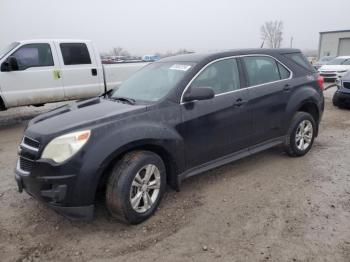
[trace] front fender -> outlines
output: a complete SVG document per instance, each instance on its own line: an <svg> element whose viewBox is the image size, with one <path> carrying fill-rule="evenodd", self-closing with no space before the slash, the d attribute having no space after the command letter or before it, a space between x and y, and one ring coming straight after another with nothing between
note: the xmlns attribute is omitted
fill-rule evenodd
<svg viewBox="0 0 350 262"><path fill-rule="evenodd" d="M91 138L94 142L86 149L80 174L78 177L77 185L85 185L80 190L90 200L87 202L92 202L94 198L94 193L100 181L100 177L113 160L122 154L133 149L140 148L147 146L155 146L165 151L176 165L179 168L184 166L184 144L183 140L174 127L168 126L161 123L151 122L144 122L132 123L127 125L109 126L104 127L98 130Z"/></svg>

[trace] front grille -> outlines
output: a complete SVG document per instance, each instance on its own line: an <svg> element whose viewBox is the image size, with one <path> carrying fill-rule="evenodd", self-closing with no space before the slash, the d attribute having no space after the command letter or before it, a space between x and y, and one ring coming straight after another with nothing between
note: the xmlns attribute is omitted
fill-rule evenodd
<svg viewBox="0 0 350 262"><path fill-rule="evenodd" d="M326 77L336 77L336 74L325 73L321 73L320 75Z"/></svg>
<svg viewBox="0 0 350 262"><path fill-rule="evenodd" d="M23 140L23 144L31 147L37 149L39 149L40 145L41 144L37 141L33 139L26 137L24 137Z"/></svg>
<svg viewBox="0 0 350 262"><path fill-rule="evenodd" d="M345 88L350 89L350 82L343 82L344 89Z"/></svg>
<svg viewBox="0 0 350 262"><path fill-rule="evenodd" d="M22 150L19 152L19 156L25 158L29 160L31 160L35 161L36 159L36 158L35 154L33 154L29 152Z"/></svg>
<svg viewBox="0 0 350 262"><path fill-rule="evenodd" d="M19 165L20 169L26 172L31 172L32 168L33 168L34 162L28 159L27 159L20 157L19 160Z"/></svg>

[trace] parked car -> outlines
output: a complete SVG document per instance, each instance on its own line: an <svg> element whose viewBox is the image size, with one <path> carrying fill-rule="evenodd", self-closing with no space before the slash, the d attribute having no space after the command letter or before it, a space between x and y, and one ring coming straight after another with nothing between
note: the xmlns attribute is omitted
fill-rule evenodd
<svg viewBox="0 0 350 262"><path fill-rule="evenodd" d="M332 80L334 81L340 78L346 74L350 69L350 56L341 56L336 58L331 61L326 65L323 65L319 70L320 75L326 80Z"/></svg>
<svg viewBox="0 0 350 262"><path fill-rule="evenodd" d="M341 108L345 107L350 108L350 72L349 72L338 81L338 90L334 93L332 101L333 101L333 105Z"/></svg>
<svg viewBox="0 0 350 262"><path fill-rule="evenodd" d="M157 61L161 58L157 55L144 55L142 58L143 61L148 62L152 62Z"/></svg>
<svg viewBox="0 0 350 262"><path fill-rule="evenodd" d="M115 88L130 75L148 63L140 63L102 66L100 58L91 41L87 40L27 40L13 43L0 54L0 110L4 110L8 108L27 105L42 105L46 103L87 98L97 96L108 90Z"/></svg>
<svg viewBox="0 0 350 262"><path fill-rule="evenodd" d="M334 56L325 56L321 58L314 64L314 66L316 70L320 69L323 65L326 65L334 59L337 57Z"/></svg>
<svg viewBox="0 0 350 262"><path fill-rule="evenodd" d="M118 88L103 96L77 102L40 115L30 121L21 142L15 176L20 192L24 189L31 195L70 218L92 219L96 194L99 189L105 190L106 204L112 216L132 224L140 223L150 217L156 210L162 198L167 184L178 191L184 179L275 146L282 145L290 156L303 156L311 149L314 139L318 135L320 122L324 108L323 80L298 49L258 49L232 51L203 55L197 54L169 57L148 65L133 75Z"/></svg>

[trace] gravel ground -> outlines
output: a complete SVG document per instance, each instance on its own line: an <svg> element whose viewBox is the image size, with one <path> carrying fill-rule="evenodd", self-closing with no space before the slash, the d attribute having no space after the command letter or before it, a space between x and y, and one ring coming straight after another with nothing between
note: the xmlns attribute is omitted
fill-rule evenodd
<svg viewBox="0 0 350 262"><path fill-rule="evenodd" d="M103 205L98 204L95 221L90 222L72 222L62 217L27 195L18 193L13 174L17 150L26 121L39 113L56 106L56 104L39 108L27 108L13 109L0 113L0 261L182 261L339 261L350 262L350 254L350 112L332 107L330 98L333 90L326 92L326 109L321 126L320 134L315 143L313 149L307 156L300 158L290 158L278 147L189 179L184 182L181 192L177 193L169 189L157 213L145 223L135 226L128 226L111 219Z"/></svg>

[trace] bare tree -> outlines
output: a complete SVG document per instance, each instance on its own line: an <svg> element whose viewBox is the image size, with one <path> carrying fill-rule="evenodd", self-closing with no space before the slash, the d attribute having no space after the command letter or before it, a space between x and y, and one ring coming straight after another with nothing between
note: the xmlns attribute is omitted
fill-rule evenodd
<svg viewBox="0 0 350 262"><path fill-rule="evenodd" d="M271 21L265 22L265 23L261 28L261 36L264 42L268 42L267 43L270 48L280 48L283 38L283 21L279 21L275 20L277 21Z"/></svg>
<svg viewBox="0 0 350 262"><path fill-rule="evenodd" d="M115 56L130 56L130 53L128 51L121 47L115 47L114 49L113 47L112 54Z"/></svg>

